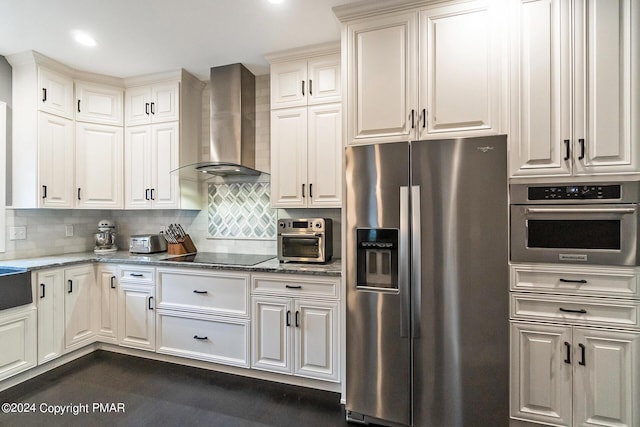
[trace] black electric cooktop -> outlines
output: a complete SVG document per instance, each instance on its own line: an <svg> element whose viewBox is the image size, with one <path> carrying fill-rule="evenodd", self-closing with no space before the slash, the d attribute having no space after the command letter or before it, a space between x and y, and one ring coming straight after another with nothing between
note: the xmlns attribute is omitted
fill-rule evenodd
<svg viewBox="0 0 640 427"><path fill-rule="evenodd" d="M190 263L218 264L223 265L252 266L276 257L273 255L247 254L227 253L205 252L199 252L194 254L189 254L181 256L164 258L161 260Z"/></svg>

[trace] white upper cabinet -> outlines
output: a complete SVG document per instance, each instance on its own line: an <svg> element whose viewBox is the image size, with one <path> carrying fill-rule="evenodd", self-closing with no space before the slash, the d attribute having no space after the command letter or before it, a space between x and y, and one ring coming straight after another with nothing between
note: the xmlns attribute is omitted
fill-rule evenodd
<svg viewBox="0 0 640 427"><path fill-rule="evenodd" d="M419 105L421 109L417 115L421 122L417 124L419 139L431 138L441 134L445 137L453 132L497 132L500 115L500 56L498 19L491 15L498 12L489 7L489 3L476 2L469 5L450 6L420 11L420 38L419 42L420 56Z"/></svg>
<svg viewBox="0 0 640 427"><path fill-rule="evenodd" d="M53 71L43 67L38 67L38 100L39 110L67 118L73 119L73 91L74 87L72 78L62 73Z"/></svg>
<svg viewBox="0 0 640 427"><path fill-rule="evenodd" d="M341 91L340 58L338 44L329 44L269 55L271 69L271 206L281 208L341 207L343 142Z"/></svg>
<svg viewBox="0 0 640 427"><path fill-rule="evenodd" d="M179 207L178 193L179 175L170 172L178 167L178 122L147 126L141 126L127 127L125 139L125 208L130 209L149 209L153 208L174 209Z"/></svg>
<svg viewBox="0 0 640 427"><path fill-rule="evenodd" d="M115 125L123 125L123 88L109 86L88 82L80 81L76 81L75 85L76 101L76 112L75 117L76 121Z"/></svg>
<svg viewBox="0 0 640 427"><path fill-rule="evenodd" d="M638 120L632 120L634 106L640 102L640 95L631 88L638 86L638 62L634 61L632 53L638 50L637 42L640 38L640 6L631 0L614 0L606 2L591 0L536 0L512 2L512 17L513 29L511 33L512 56L511 75L512 94L511 103L511 175L515 177L538 176L562 176L627 173L638 172L640 165L640 151L634 142L638 134Z"/></svg>
<svg viewBox="0 0 640 427"><path fill-rule="evenodd" d="M192 176L184 176L177 172L173 172L181 166L193 164L199 161L202 125L202 90L205 84L184 70L177 72L157 74L139 77L126 81L127 87L125 94L125 160L124 167L125 209L201 209L201 203L197 179Z"/></svg>
<svg viewBox="0 0 640 427"><path fill-rule="evenodd" d="M341 89L340 58L339 54L333 54L304 59L276 62L271 65L271 108L274 109L313 105L322 103L337 102L341 101Z"/></svg>
<svg viewBox="0 0 640 427"><path fill-rule="evenodd" d="M357 144L497 134L501 132L504 126L502 95L504 91L501 78L504 60L501 43L502 27L500 0L474 1L444 6L391 12L370 10L362 18L346 9L336 11L345 25L343 33L346 40L346 72L348 89L346 93L347 144Z"/></svg>
<svg viewBox="0 0 640 427"><path fill-rule="evenodd" d="M76 123L76 207L92 209L98 208L121 209L123 205L123 127L84 123Z"/></svg>
<svg viewBox="0 0 640 427"><path fill-rule="evenodd" d="M74 128L72 120L39 111L37 128L38 142L36 151L39 158L38 165L38 178L39 186L33 189L36 196L35 207L52 208L72 208L74 203L73 185L74 181ZM14 189L20 188L19 183L14 183ZM14 197L24 197L25 193ZM29 190L24 186L25 191Z"/></svg>
<svg viewBox="0 0 640 427"><path fill-rule="evenodd" d="M179 120L179 81L171 81L173 82L161 83L152 85L126 88L125 97L125 125L129 126L135 125L175 121Z"/></svg>

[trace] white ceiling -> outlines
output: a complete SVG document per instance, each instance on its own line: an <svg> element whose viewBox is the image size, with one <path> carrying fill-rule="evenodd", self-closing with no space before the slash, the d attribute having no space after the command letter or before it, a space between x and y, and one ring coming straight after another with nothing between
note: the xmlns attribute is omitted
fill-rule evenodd
<svg viewBox="0 0 640 427"><path fill-rule="evenodd" d="M272 4L265 0L0 0L0 55L8 55L29 50L35 50L73 68L118 77L126 77L184 68L203 80L209 79L209 67L241 62L257 75L267 74L269 69L263 55L273 52L340 39L340 24L331 11L332 6L357 2L361 0L286 0L281 4ZM92 48L79 45L72 39L71 30L85 30L97 40L97 46Z"/></svg>

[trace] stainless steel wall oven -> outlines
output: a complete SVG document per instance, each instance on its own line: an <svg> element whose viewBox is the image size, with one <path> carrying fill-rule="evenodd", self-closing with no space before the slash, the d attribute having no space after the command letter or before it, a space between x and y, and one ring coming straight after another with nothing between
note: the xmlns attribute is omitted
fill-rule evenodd
<svg viewBox="0 0 640 427"><path fill-rule="evenodd" d="M538 184L515 184L510 187L511 201L511 260L518 262L542 262L632 266L639 265L638 240L638 204L640 200L640 182L621 182L619 183L595 183L554 185Z"/></svg>

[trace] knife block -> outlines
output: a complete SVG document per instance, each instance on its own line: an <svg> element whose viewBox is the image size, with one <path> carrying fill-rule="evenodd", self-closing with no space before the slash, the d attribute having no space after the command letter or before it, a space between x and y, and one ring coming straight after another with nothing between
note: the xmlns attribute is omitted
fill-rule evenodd
<svg viewBox="0 0 640 427"><path fill-rule="evenodd" d="M168 254L173 255L180 255L192 253L197 253L197 248L188 234L183 237L185 238L178 239L178 243L168 243L167 248Z"/></svg>

